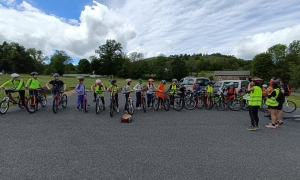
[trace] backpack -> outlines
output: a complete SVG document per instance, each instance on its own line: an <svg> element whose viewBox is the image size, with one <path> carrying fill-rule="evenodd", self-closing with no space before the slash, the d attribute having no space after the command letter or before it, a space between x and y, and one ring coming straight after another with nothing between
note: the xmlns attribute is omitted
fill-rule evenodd
<svg viewBox="0 0 300 180"><path fill-rule="evenodd" d="M285 95L281 92L283 91L279 90L279 93L276 99L277 102L283 102L285 98Z"/></svg>
<svg viewBox="0 0 300 180"><path fill-rule="evenodd" d="M291 89L289 85L285 85L287 86L284 86L284 96L290 96L292 93Z"/></svg>
<svg viewBox="0 0 300 180"><path fill-rule="evenodd" d="M127 93L126 86L125 84L122 88L122 93L125 94Z"/></svg>

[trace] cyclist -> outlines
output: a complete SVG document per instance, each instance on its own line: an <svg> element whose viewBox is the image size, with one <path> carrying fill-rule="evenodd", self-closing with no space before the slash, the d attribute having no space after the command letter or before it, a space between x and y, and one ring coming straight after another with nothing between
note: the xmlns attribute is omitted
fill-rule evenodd
<svg viewBox="0 0 300 180"><path fill-rule="evenodd" d="M208 97L212 97L213 95L213 87L212 89L213 82L211 81L209 82L208 83L208 84L206 88L206 96Z"/></svg>
<svg viewBox="0 0 300 180"><path fill-rule="evenodd" d="M239 96L244 96L247 92L248 94L248 92L245 86L243 84L242 88L238 91Z"/></svg>
<svg viewBox="0 0 300 180"><path fill-rule="evenodd" d="M57 73L55 73L53 74L54 80L52 80L46 84L47 89L50 90L49 85L50 83L52 86L52 91L51 89L52 98L55 98L53 97L57 94L56 93L60 94L60 91L63 87L64 92L66 89L66 85L63 81L59 79L60 75Z"/></svg>
<svg viewBox="0 0 300 180"><path fill-rule="evenodd" d="M112 92L111 93L111 97L113 92L114 94L115 92L115 99L117 108L117 112L119 112L118 96L118 92L119 88L117 85L117 80L113 79L111 82L111 85L108 89L108 91Z"/></svg>
<svg viewBox="0 0 300 180"><path fill-rule="evenodd" d="M266 125L267 128L271 128L274 129L278 127L278 121L276 113L278 106L278 101L276 100L279 94L280 89L279 88L279 81L277 80L271 80L270 83L271 89L269 86L267 93L268 94L267 96L266 105L268 105L268 109L271 117L272 123L268 125Z"/></svg>
<svg viewBox="0 0 300 180"><path fill-rule="evenodd" d="M175 96L177 93L177 80L175 77L173 80L172 78L172 83L169 88L170 94L170 106L173 107Z"/></svg>
<svg viewBox="0 0 300 180"><path fill-rule="evenodd" d="M196 96L200 96L200 94L202 91L200 84L200 83L197 82L195 87L194 88L193 96L196 97Z"/></svg>
<svg viewBox="0 0 300 180"><path fill-rule="evenodd" d="M37 96L38 94L37 88L38 90L38 88L42 88L41 84L40 86L40 81L37 76L38 76L38 73L36 72L32 72L31 74L32 78L30 78L27 82L25 86L26 89L29 88L29 94L32 98L32 96Z"/></svg>
<svg viewBox="0 0 300 180"><path fill-rule="evenodd" d="M9 84L12 83L16 91L18 91L19 94L22 101L21 100L23 107L24 105L24 109L26 109L25 102L25 93L24 82L21 78L20 80L19 74L14 73L12 74L11 75L12 79L9 80L1 85L0 88L4 87ZM5 93L8 94L8 92Z"/></svg>
<svg viewBox="0 0 300 180"><path fill-rule="evenodd" d="M153 83L155 81L151 78L148 80L149 84L147 86L147 103L148 109L151 109L150 104L151 103L154 89L158 90L157 89Z"/></svg>
<svg viewBox="0 0 300 180"><path fill-rule="evenodd" d="M105 106L104 93L106 91L106 87L103 85L101 80L99 79L98 78L95 82L94 89L94 97L96 101L97 94L98 94L101 100L103 105L103 109L105 109ZM96 93L96 98L95 96Z"/></svg>
<svg viewBox="0 0 300 180"><path fill-rule="evenodd" d="M158 91L159 91L156 95L158 98L158 102L159 108L162 108L163 104L164 94L164 86L166 83L166 81L164 80L162 80L159 85L158 87Z"/></svg>
<svg viewBox="0 0 300 180"><path fill-rule="evenodd" d="M234 93L236 92L234 84L231 82L227 85L229 86L227 89L227 96L229 97L236 94Z"/></svg>
<svg viewBox="0 0 300 180"><path fill-rule="evenodd" d="M128 99L130 95L130 92L132 92L131 86L130 88L131 82L133 80L129 79L126 79L126 85L124 85L122 90L123 92L124 95L125 93L125 100L126 98L124 110L126 114L127 112L128 109L127 108L128 103Z"/></svg>
<svg viewBox="0 0 300 180"><path fill-rule="evenodd" d="M78 77L79 85L78 83L75 87L75 91L77 92L77 106L76 110L78 111L80 110L79 108L80 106L82 111L83 109L83 104L85 92L85 86L83 82L84 82L84 77Z"/></svg>
<svg viewBox="0 0 300 180"><path fill-rule="evenodd" d="M137 110L141 109L141 100L140 102L141 97L141 93L143 88L142 87L142 83L143 81L140 77L138 80L138 84L135 85L133 89L136 93L136 100L137 98L136 103L136 108Z"/></svg>

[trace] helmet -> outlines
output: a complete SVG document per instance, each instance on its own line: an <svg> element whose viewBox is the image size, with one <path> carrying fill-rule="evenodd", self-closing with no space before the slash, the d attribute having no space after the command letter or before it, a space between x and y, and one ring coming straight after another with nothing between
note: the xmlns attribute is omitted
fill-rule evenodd
<svg viewBox="0 0 300 180"><path fill-rule="evenodd" d="M263 84L262 87L265 88L267 87L267 84Z"/></svg>
<svg viewBox="0 0 300 180"><path fill-rule="evenodd" d="M211 81L209 81L208 84L213 84L213 82Z"/></svg>
<svg viewBox="0 0 300 180"><path fill-rule="evenodd" d="M279 81L277 80L272 80L274 81L270 81L269 84L272 85L279 84Z"/></svg>
<svg viewBox="0 0 300 180"><path fill-rule="evenodd" d="M253 79L252 77L252 81L261 81L264 80L258 77L254 77Z"/></svg>
<svg viewBox="0 0 300 180"><path fill-rule="evenodd" d="M139 82L143 82L143 79L139 78L138 81Z"/></svg>
<svg viewBox="0 0 300 180"><path fill-rule="evenodd" d="M20 74L15 73L11 74L12 79L13 78L16 78L20 76L18 75Z"/></svg>
<svg viewBox="0 0 300 180"><path fill-rule="evenodd" d="M131 79L126 79L127 84L128 83L132 81Z"/></svg>
<svg viewBox="0 0 300 180"><path fill-rule="evenodd" d="M76 78L80 81L83 81L84 79L84 77L78 77Z"/></svg>
<svg viewBox="0 0 300 180"><path fill-rule="evenodd" d="M175 78L171 80L173 81L171 82L177 82L177 79Z"/></svg>
<svg viewBox="0 0 300 180"><path fill-rule="evenodd" d="M54 73L53 76L54 77L58 77L61 76L57 73Z"/></svg>
<svg viewBox="0 0 300 180"><path fill-rule="evenodd" d="M35 75L39 75L38 74L37 72L31 72L31 76Z"/></svg>
<svg viewBox="0 0 300 180"><path fill-rule="evenodd" d="M233 83L231 82L227 85L229 86L233 86Z"/></svg>
<svg viewBox="0 0 300 180"><path fill-rule="evenodd" d="M99 79L98 79L94 82L99 85L100 84L103 82Z"/></svg>
<svg viewBox="0 0 300 180"><path fill-rule="evenodd" d="M113 84L117 82L117 80L113 79L112 81L111 79L111 84Z"/></svg>
<svg viewBox="0 0 300 180"><path fill-rule="evenodd" d="M165 82L167 81L163 80L160 82L165 85L167 83Z"/></svg>
<svg viewBox="0 0 300 180"><path fill-rule="evenodd" d="M153 82L155 81L151 78L147 81L152 82Z"/></svg>

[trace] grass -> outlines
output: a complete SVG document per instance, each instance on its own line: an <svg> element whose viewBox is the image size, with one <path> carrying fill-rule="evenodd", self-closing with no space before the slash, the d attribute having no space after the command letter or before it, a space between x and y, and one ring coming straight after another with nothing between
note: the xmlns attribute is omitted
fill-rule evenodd
<svg viewBox="0 0 300 180"><path fill-rule="evenodd" d="M292 101L296 104L299 109L300 107L300 96L298 96L292 95L286 98L291 101Z"/></svg>

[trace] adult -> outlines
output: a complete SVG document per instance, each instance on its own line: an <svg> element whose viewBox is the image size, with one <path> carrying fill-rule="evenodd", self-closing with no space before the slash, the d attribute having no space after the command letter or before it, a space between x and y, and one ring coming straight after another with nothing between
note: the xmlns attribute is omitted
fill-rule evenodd
<svg viewBox="0 0 300 180"><path fill-rule="evenodd" d="M283 120L282 122L283 117L283 113L282 108L283 110L283 104L285 99L283 98L281 98L278 102L277 114L278 124L281 125L283 124ZM278 78L279 84L279 88L283 95L286 93L285 90L286 87L285 84L284 85L281 78Z"/></svg>
<svg viewBox="0 0 300 180"><path fill-rule="evenodd" d="M249 113L251 122L251 126L246 129L249 130L257 130L258 128L259 119L258 114L259 107L261 106L262 102L262 90L261 85L262 79L257 77L251 79L253 81L248 84L248 90L250 93L250 98L248 102L249 108Z"/></svg>

